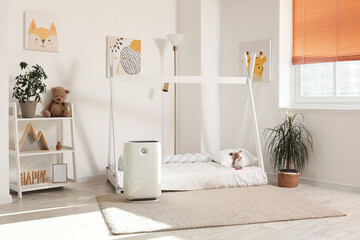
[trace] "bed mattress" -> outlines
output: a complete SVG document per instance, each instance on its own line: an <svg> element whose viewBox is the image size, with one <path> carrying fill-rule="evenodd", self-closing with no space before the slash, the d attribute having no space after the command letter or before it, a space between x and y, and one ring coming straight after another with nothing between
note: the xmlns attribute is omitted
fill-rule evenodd
<svg viewBox="0 0 360 240"><path fill-rule="evenodd" d="M180 163L162 164L161 189L165 191L198 190L203 189L221 188L240 187L259 185L266 185L268 181L266 174L263 169L254 166L246 167L241 170L236 170L232 167L224 167L217 163L213 162L202 162L198 163ZM122 188L123 186L123 172L120 172L119 181L118 185Z"/></svg>

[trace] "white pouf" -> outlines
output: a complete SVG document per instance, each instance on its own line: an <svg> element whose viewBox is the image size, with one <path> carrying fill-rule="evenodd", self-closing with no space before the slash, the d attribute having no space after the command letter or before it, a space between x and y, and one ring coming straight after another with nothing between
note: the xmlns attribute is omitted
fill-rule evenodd
<svg viewBox="0 0 360 240"><path fill-rule="evenodd" d="M124 144L124 195L129 200L156 199L161 196L161 146L159 141L131 141Z"/></svg>

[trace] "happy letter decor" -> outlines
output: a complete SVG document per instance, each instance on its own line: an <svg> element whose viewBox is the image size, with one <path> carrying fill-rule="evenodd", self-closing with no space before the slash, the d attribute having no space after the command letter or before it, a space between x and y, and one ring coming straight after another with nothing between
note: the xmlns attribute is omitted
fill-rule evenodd
<svg viewBox="0 0 360 240"><path fill-rule="evenodd" d="M35 179L37 184L41 183L45 183L46 171L47 170L41 170L37 171L25 171L21 173L21 185L28 185L35 184Z"/></svg>

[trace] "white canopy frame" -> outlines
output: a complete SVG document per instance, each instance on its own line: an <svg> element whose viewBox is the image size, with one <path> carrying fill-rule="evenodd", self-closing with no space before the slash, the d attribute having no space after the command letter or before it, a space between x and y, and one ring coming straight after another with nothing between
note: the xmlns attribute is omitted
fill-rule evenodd
<svg viewBox="0 0 360 240"><path fill-rule="evenodd" d="M209 83L224 84L240 84L248 86L250 100L253 116L255 131L255 141L258 160L259 167L265 171L259 131L254 99L252 87L253 75L257 55L255 52L251 61L250 69L247 65L247 56L245 52L243 64L247 75L246 77L219 77L197 76L153 76L131 75L114 75L113 73L114 65L112 56L110 52L108 55L111 59L110 64L110 137L111 137L109 149L110 153L109 155L107 171L107 178L112 184L114 186L117 193L121 192L121 187L118 185L119 181L119 156L117 152L117 143L115 135L116 131L114 104L113 94L114 81L122 83L166 83L164 82L173 83L196 84L205 84ZM114 163L115 171L112 171L111 166L111 158L114 157Z"/></svg>

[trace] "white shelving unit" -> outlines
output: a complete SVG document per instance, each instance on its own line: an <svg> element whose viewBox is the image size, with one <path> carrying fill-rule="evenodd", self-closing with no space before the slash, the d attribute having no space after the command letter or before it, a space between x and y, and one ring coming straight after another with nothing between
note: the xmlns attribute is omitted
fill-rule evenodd
<svg viewBox="0 0 360 240"><path fill-rule="evenodd" d="M12 122L14 129L14 149L9 149L10 161L16 161L16 172L17 174L15 183L10 182L10 189L17 192L19 198L22 198L22 194L23 192L39 190L52 188L63 187L70 184L77 181L76 180L75 147L74 122L74 114L73 103L64 103L70 109L72 113L72 117L54 117L46 118L41 116L37 116L34 118L23 118L17 115L17 104L12 101L9 105L9 117L10 125ZM68 178L68 183L53 183L47 179L45 183L43 183L28 185L21 185L21 158L29 156L54 155L58 155L57 160L60 164L64 162L64 153L71 153L72 159L72 164L73 178ZM38 122L43 122L45 121L49 121L57 125L57 133L59 141L63 142L63 121L70 121L71 135L71 145L69 146L63 145L62 150L56 150L56 146L49 146L50 150L43 151L23 152L25 153L20 152L19 145L19 129L18 124L22 122L27 122L31 123Z"/></svg>

